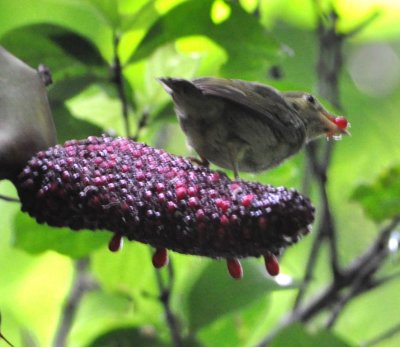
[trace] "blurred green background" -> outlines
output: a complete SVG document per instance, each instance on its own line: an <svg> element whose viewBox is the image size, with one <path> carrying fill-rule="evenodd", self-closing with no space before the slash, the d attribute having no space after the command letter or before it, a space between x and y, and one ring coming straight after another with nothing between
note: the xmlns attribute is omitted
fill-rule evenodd
<svg viewBox="0 0 400 347"><path fill-rule="evenodd" d="M137 135L141 141L179 155L192 155L179 128L168 96L155 79L161 76L216 76L254 80L272 85L282 90L301 90L316 93L317 21L318 11L328 11L333 5L339 17L337 29L339 33L349 32L377 12L377 17L345 42L343 49L345 61L340 76L340 95L345 115L352 124L351 135L337 142L329 172L328 190L337 229L340 264L345 265L367 248L387 220L400 213L400 115L400 5L399 1L357 0L318 1L304 0L181 1L175 0L36 0L0 0L0 44L33 68L43 63L51 69L54 82L48 91L60 141L108 132L120 135L126 135L117 88L111 80L111 67L117 54L123 66L124 89L129 105L130 135ZM0 200L0 309L2 316L1 332L17 346L52 346L64 304L70 290L77 260L89 258L89 274L99 287L84 294L77 310L66 346L171 346L168 327L165 321L149 247L136 243L126 243L124 249L115 255L106 249L110 233L75 232L42 226L20 212L18 204ZM281 259L282 278L276 282L267 276L260 260L245 260L245 276L240 283L230 279L223 262L171 253L175 273L171 304L187 346L253 346L279 323L282 316L292 308L297 286L303 275L313 238L312 234L288 250ZM293 325L279 337L273 346L356 346L377 336L400 321L398 313L400 281L395 280L350 302L330 332L323 330L323 316L313 320L308 326ZM269 173L242 176L246 179L301 189L304 171L304 152ZM311 297L330 279L325 248L318 261L311 285ZM392 254L381 270L382 275L399 272L399 257L395 246ZM1 181L0 194L16 196L15 188L8 181ZM399 335L381 342L377 346L398 346L400 339ZM310 193L318 209L318 197L313 188ZM145 127L138 126L144 115L148 121ZM115 52L115 38L120 41ZM332 110L327 101L322 102Z"/></svg>

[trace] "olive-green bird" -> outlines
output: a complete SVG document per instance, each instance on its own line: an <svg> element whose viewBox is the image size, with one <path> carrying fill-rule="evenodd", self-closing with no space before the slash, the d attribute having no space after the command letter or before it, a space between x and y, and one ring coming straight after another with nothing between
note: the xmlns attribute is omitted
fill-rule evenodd
<svg viewBox="0 0 400 347"><path fill-rule="evenodd" d="M239 80L215 78L208 77L196 79L191 81L179 78L163 78L159 79L164 88L172 97L181 127L186 135L190 146L197 152L204 163L210 162L224 168L233 170L235 177L239 176L239 171L250 172L257 172L269 169L280 164L287 158L296 153L308 142L323 136L330 138L335 138L348 133L347 129L349 125L345 117L336 117L328 112L312 95L302 92L281 92L271 87L258 83Z"/></svg>

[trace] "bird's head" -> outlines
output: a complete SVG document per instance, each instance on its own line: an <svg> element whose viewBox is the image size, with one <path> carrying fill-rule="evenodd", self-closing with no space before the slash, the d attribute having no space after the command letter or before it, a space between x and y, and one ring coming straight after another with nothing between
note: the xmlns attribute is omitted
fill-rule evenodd
<svg viewBox="0 0 400 347"><path fill-rule="evenodd" d="M349 135L348 129L350 124L344 117L340 116L338 117L331 114L323 107L315 97L307 93L299 92L288 92L283 94L285 99L298 113L303 120L306 128L306 141L308 142L322 136L326 136L329 140L330 138L339 139L343 135Z"/></svg>

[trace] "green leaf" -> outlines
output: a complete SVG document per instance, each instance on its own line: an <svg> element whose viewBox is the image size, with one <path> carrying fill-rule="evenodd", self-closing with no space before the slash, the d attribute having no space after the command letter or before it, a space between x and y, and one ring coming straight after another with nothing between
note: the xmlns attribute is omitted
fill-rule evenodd
<svg viewBox="0 0 400 347"><path fill-rule="evenodd" d="M187 1L175 7L158 20L150 29L133 55L130 61L134 61L148 57L157 48L167 43L183 37L198 35L207 36L227 51L229 58L223 68L223 73L231 77L238 76L245 78L257 76L261 72L266 71L272 60L276 60L279 52L278 44L265 30L254 16L246 12L237 4L229 3L231 12L229 18L218 24L214 24L210 15L214 1L209 0L201 1Z"/></svg>
<svg viewBox="0 0 400 347"><path fill-rule="evenodd" d="M52 103L54 120L57 131L57 136L59 143L63 143L68 140L73 139L80 139L85 138L89 136L99 136L104 132L102 128L88 121L75 118L69 111L64 104L58 103Z"/></svg>
<svg viewBox="0 0 400 347"><path fill-rule="evenodd" d="M264 321L266 317L270 315L271 311L269 310L271 302L268 296L264 296L263 298L255 301L250 305L234 313L216 321L212 324L204 328L196 335L200 341L204 342L206 346L230 347L233 346L249 346L249 341L253 335L256 327Z"/></svg>
<svg viewBox="0 0 400 347"><path fill-rule="evenodd" d="M74 76L65 78L59 81L52 86L49 92L49 97L52 102L61 102L63 103L83 91L92 84L99 80L95 76L88 74L84 74L82 75Z"/></svg>
<svg viewBox="0 0 400 347"><path fill-rule="evenodd" d="M111 253L105 249L101 249L92 256L92 272L102 287L109 291L118 291L126 293L130 295L136 294L140 294L145 291L151 292L153 289L155 277L148 246L137 242L125 242L123 249L115 253ZM154 298L157 296L154 293Z"/></svg>
<svg viewBox="0 0 400 347"><path fill-rule="evenodd" d="M256 300L266 296L272 291L280 288L275 282L268 279L265 274L265 270L258 261L253 260L249 261L242 261L244 270L244 277L240 281L236 281L231 278L227 272L225 261L214 261L209 264L202 273L194 284L191 292L188 297L188 315L190 330L195 331L205 325L209 324L222 316L233 312L249 305Z"/></svg>
<svg viewBox="0 0 400 347"><path fill-rule="evenodd" d="M113 35L112 30L105 19L101 14L101 12L88 2L82 1L58 0L44 0L38 1L21 0L17 1L0 1L0 38L8 32L17 28L30 25L47 23L52 24L66 28L87 38L97 46L102 55L108 57L111 61L112 53L112 39Z"/></svg>
<svg viewBox="0 0 400 347"><path fill-rule="evenodd" d="M107 21L108 25L114 29L116 29L117 28L120 21L119 11L118 8L118 3L120 2L113 0L89 0L89 2L93 4L102 15L105 20Z"/></svg>
<svg viewBox="0 0 400 347"><path fill-rule="evenodd" d="M105 66L105 62L103 58L97 49L92 42L81 36L69 31L63 31L52 36L50 32L50 38L62 48L68 55L73 57L86 65L91 66L91 67L95 65L100 66Z"/></svg>
<svg viewBox="0 0 400 347"><path fill-rule="evenodd" d="M309 333L302 324L295 324L288 327L283 330L277 335L269 346L272 347L290 346L303 347L348 347L353 346L346 342L332 332L330 331L320 331L314 334Z"/></svg>
<svg viewBox="0 0 400 347"><path fill-rule="evenodd" d="M377 222L380 222L386 219L392 218L400 214L400 165L396 165L384 171L378 176L376 180L371 183L360 184L354 191L351 198L361 204L366 214L372 219Z"/></svg>
<svg viewBox="0 0 400 347"><path fill-rule="evenodd" d="M33 254L38 254L50 250L75 258L79 258L88 255L93 251L101 247L106 247L107 243L110 238L110 233L100 232L83 231L75 232L68 228L53 228L46 225L38 224L34 219L23 213L19 212L15 217L14 224L15 235L14 246L27 252Z"/></svg>

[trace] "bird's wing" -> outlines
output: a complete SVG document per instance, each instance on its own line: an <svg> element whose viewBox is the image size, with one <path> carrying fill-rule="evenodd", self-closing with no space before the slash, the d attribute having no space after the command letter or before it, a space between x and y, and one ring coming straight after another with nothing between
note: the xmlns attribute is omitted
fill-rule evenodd
<svg viewBox="0 0 400 347"><path fill-rule="evenodd" d="M256 113L264 122L267 121L269 125L283 137L289 141L297 141L298 136L305 137L305 127L303 122L294 108L286 102L286 101L278 91L270 87L261 84L246 82L239 80L229 80L209 78L198 78L191 82L206 95L210 95L226 99L230 101L241 105Z"/></svg>

